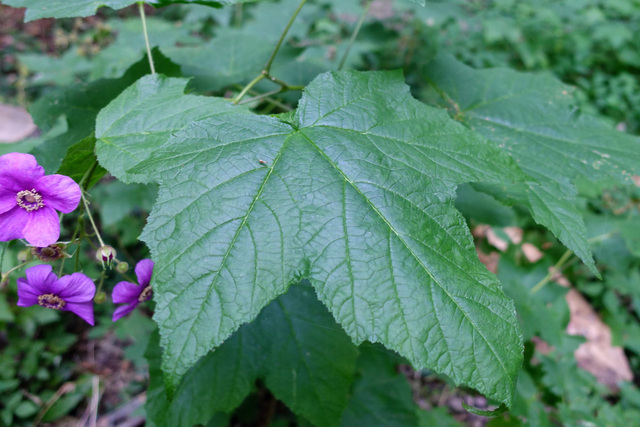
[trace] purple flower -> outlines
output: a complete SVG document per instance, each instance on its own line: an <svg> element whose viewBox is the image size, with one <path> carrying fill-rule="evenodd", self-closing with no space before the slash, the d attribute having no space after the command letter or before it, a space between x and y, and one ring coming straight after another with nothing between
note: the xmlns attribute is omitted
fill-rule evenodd
<svg viewBox="0 0 640 427"><path fill-rule="evenodd" d="M115 311L112 319L114 322L125 316L131 312L142 302L149 300L152 295L152 287L149 285L153 271L154 263L149 259L143 259L136 264L135 272L138 279L139 285L127 281L120 282L115 286L112 295L112 299L115 304L128 304L118 307Z"/></svg>
<svg viewBox="0 0 640 427"><path fill-rule="evenodd" d="M60 226L57 211L65 213L71 212L78 206L81 196L80 186L69 177L57 174L45 176L43 167L39 166L33 155L20 153L11 153L0 156L0 241L7 241L20 238L26 239L29 244L40 247L45 247L56 242L60 235Z"/></svg>
<svg viewBox="0 0 640 427"><path fill-rule="evenodd" d="M73 312L91 325L94 325L93 300L96 290L95 285L91 279L82 273L76 273L58 278L52 271L52 265L37 265L26 270L26 280L20 277L17 281L19 299L17 305L24 307L32 306L37 304L52 309Z"/></svg>

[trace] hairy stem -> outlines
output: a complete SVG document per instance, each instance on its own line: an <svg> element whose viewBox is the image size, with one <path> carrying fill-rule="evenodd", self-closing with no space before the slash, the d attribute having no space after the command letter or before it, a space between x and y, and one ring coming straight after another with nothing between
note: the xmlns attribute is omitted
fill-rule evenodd
<svg viewBox="0 0 640 427"><path fill-rule="evenodd" d="M105 246L97 227L92 216L89 208L89 204L85 197L84 198L84 194L81 193L81 197L86 211L89 219L94 231L97 238L99 242L101 247Z"/></svg>
<svg viewBox="0 0 640 427"><path fill-rule="evenodd" d="M139 10L143 28L143 32L145 40L147 54L151 70L151 74L156 74L155 68L152 55L148 36L148 32L146 22L146 18L144 10L144 2L138 2Z"/></svg>

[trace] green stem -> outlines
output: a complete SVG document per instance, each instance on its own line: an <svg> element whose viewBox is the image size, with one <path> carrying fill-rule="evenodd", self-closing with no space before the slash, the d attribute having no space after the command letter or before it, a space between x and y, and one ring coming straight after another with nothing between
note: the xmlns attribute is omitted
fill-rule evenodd
<svg viewBox="0 0 640 427"><path fill-rule="evenodd" d="M85 173L81 179L78 186L83 187L84 184L84 189L87 190L91 180L91 178L94 172L97 167L98 163L99 162L95 161L94 162L90 168Z"/></svg>
<svg viewBox="0 0 640 427"><path fill-rule="evenodd" d="M532 295L536 293L541 289L559 272L562 267L571 256L574 252L567 250L553 267L551 268L546 276L532 288L530 292Z"/></svg>
<svg viewBox="0 0 640 427"><path fill-rule="evenodd" d="M272 91L262 94L258 95L246 100L239 103L237 105L241 105L249 103L265 98L282 93L283 91L284 93L284 88L281 87Z"/></svg>
<svg viewBox="0 0 640 427"><path fill-rule="evenodd" d="M297 89L301 90L305 87L299 86L291 86L284 82L270 75L270 70L274 60L289 30L295 19L306 2L308 0L302 0L295 11L281 35L264 68L259 75L252 80L240 93L233 101L233 104L237 105L243 98L257 83L266 78L271 81L278 84L284 88L293 90Z"/></svg>
<svg viewBox="0 0 640 427"><path fill-rule="evenodd" d="M99 241L101 247L105 246L97 227L92 216L89 208L89 204L85 198L83 193L81 193L81 197L86 211L89 219L94 231L96 236Z"/></svg>
<svg viewBox="0 0 640 427"><path fill-rule="evenodd" d="M27 261L12 268L6 272L1 274L3 275L1 276L5 277L11 274L12 272L17 270L18 269L23 267L36 260L35 257L33 260Z"/></svg>
<svg viewBox="0 0 640 427"><path fill-rule="evenodd" d="M78 224L76 225L76 229L75 229L70 241L70 244L73 244L75 241L76 236L77 236L81 229L82 223L82 216L78 216ZM74 271L78 271L78 258L77 254L78 254L81 247L82 240L80 239L78 243L78 247L75 252L74 255L76 255L76 264L75 266L76 270ZM59 273L58 275L61 276L62 275L66 257L63 257L60 264Z"/></svg>
<svg viewBox="0 0 640 427"><path fill-rule="evenodd" d="M567 250L551 269L549 271L547 275L530 290L530 292L532 295L536 293L541 289L549 282L553 279L553 277L575 260L576 258L569 262L568 261L573 253L571 250ZM615 233L610 232L592 238L587 240L588 243L592 243L599 242L605 240L613 235Z"/></svg>
<svg viewBox="0 0 640 427"><path fill-rule="evenodd" d="M356 38L367 15L372 2L372 0L369 0L366 5L363 12L360 17L348 43L346 50L342 58L338 67L339 72L343 67L347 57Z"/></svg>
<svg viewBox="0 0 640 427"><path fill-rule="evenodd" d="M254 95L253 101L259 99L263 99L273 105L282 109L286 111L291 111L294 109L289 106L278 101L270 96L267 96L267 94L261 94L254 90L249 90L247 93ZM250 101L244 101L239 104L244 104ZM241 85L238 89L242 89ZM278 91L281 89L277 89Z"/></svg>
<svg viewBox="0 0 640 427"><path fill-rule="evenodd" d="M8 244L9 243L2 243L2 250L0 256L0 271L1 271L3 264L6 251Z"/></svg>
<svg viewBox="0 0 640 427"><path fill-rule="evenodd" d="M279 85L283 88L287 90L302 90L306 87L299 85L291 85L277 78L272 76L268 74L267 73L266 78L275 83Z"/></svg>
<svg viewBox="0 0 640 427"><path fill-rule="evenodd" d="M147 54L151 70L151 74L156 74L155 68L152 55L148 36L148 32L146 22L146 18L144 10L144 2L138 2L139 10L142 23L144 36L145 40Z"/></svg>
<svg viewBox="0 0 640 427"><path fill-rule="evenodd" d="M269 92L263 93L241 102L237 105L241 105L253 102L259 100L264 99L279 107L288 111L291 111L292 109L284 104L281 103L272 98L270 96L287 92L293 90L303 90L296 87L288 86L283 86L279 88Z"/></svg>
<svg viewBox="0 0 640 427"><path fill-rule="evenodd" d="M246 94L250 90L260 81L266 77L266 74L262 73L255 78L242 90L238 96L234 99L233 104L238 104Z"/></svg>
<svg viewBox="0 0 640 427"><path fill-rule="evenodd" d="M243 12L243 7L242 3L239 3L235 5L235 9L234 24L237 28L242 26Z"/></svg>
<svg viewBox="0 0 640 427"><path fill-rule="evenodd" d="M125 273L119 272L118 270L118 272L123 278L129 282L133 283L137 283L137 281L131 278ZM117 269L116 270L117 272Z"/></svg>
<svg viewBox="0 0 640 427"><path fill-rule="evenodd" d="M268 74L275 58L287 34L295 19L306 2L308 0L302 0L301 2L290 19L288 23L280 37L271 55L264 68L264 71Z"/></svg>

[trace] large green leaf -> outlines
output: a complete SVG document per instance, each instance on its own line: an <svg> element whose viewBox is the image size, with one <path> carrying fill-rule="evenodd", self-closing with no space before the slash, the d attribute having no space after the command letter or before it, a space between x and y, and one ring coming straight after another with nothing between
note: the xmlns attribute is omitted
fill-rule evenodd
<svg viewBox="0 0 640 427"><path fill-rule="evenodd" d="M270 390L296 413L321 426L334 426L338 424L346 406L355 368L358 351L349 338L317 299L312 287L296 285L265 308L254 322L243 326L217 349L200 360L184 377L172 401L168 403L160 369L160 357L157 339L150 345L147 355L150 362L151 381L147 403L149 417L154 424L167 426L204 424L217 412L229 412L236 408L251 391L256 380L262 377Z"/></svg>
<svg viewBox="0 0 640 427"><path fill-rule="evenodd" d="M216 115L233 113L240 114L248 110L233 105L230 101L220 98L189 95L183 93L189 80L185 79L168 78L161 75L150 75L142 78L122 93L109 107L99 113L96 122L96 135L99 139L96 148L99 162L115 176L123 182L145 182L145 176L134 176L125 171L146 158L165 143L171 134L181 129L191 122Z"/></svg>
<svg viewBox="0 0 640 427"><path fill-rule="evenodd" d="M267 303L286 291L291 282L306 276L317 290L320 298L357 344L365 340L381 343L408 358L414 366L431 368L503 402L510 402L514 379L521 363L522 341L512 301L504 295L496 278L479 262L465 219L454 209L455 185L468 181L506 182L524 177L509 155L449 118L444 111L428 107L411 98L399 72L371 73L344 72L323 74L308 86L291 123L264 116L220 115L194 123L172 136L163 148L149 147L148 159L126 173L152 177L160 183L159 197L142 236L150 248L157 267L154 276L156 315L165 351L163 365L168 387L174 390L183 374L202 356L219 345L242 324L252 320ZM102 112L106 117L124 108L120 98ZM140 108L139 121L155 123L157 119Z"/></svg>
<svg viewBox="0 0 640 427"><path fill-rule="evenodd" d="M580 210L576 207L574 182L578 178L585 178L593 182L608 178L627 183L633 174L640 173L640 141L636 138L613 129L593 117L582 116L576 112L570 88L564 85L551 75L521 73L506 69L474 70L447 56L440 56L426 68L426 75L440 93L450 102L456 119L503 147L532 179L528 182L483 188L505 201L523 203L529 207L535 220L550 229L567 247L573 251L595 272L595 267L586 235L586 230Z"/></svg>

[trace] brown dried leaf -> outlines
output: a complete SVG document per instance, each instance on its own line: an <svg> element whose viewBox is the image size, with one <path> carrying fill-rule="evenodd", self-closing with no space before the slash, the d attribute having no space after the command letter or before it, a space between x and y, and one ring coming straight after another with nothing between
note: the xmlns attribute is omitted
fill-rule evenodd
<svg viewBox="0 0 640 427"><path fill-rule="evenodd" d="M473 228L472 233L472 235L476 238L482 238L486 237L487 231L491 228L489 227L491 226L482 224Z"/></svg>
<svg viewBox="0 0 640 427"><path fill-rule="evenodd" d="M525 256L529 262L534 263L538 261L544 256L542 252L534 245L530 243L525 243L523 244L522 245L522 250Z"/></svg>
<svg viewBox="0 0 640 427"><path fill-rule="evenodd" d="M508 248L509 242L505 240L498 236L492 228L490 228L486 233L487 241L493 246L497 249L503 252Z"/></svg>
<svg viewBox="0 0 640 427"><path fill-rule="evenodd" d="M621 381L631 381L633 377L628 360L625 355L622 348L611 344L611 330L600 318L583 296L576 289L571 289L565 297L570 309L571 316L567 329L567 334L584 336L587 340L574 353L578 366L594 375L599 382L607 386L613 391L617 391L617 384Z"/></svg>
<svg viewBox="0 0 640 427"><path fill-rule="evenodd" d="M516 244L516 245L521 243L522 241L523 235L523 231L521 228L517 227L505 227L503 230L509 237L512 243Z"/></svg>
<svg viewBox="0 0 640 427"><path fill-rule="evenodd" d="M500 254L494 251L488 254L486 254L477 248L476 249L479 259L491 273L497 274L498 265L500 257Z"/></svg>

